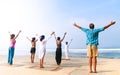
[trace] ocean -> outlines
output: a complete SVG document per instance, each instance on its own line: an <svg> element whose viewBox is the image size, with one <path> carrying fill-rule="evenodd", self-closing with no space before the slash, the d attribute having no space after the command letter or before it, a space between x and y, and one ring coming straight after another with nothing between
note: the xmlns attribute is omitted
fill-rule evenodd
<svg viewBox="0 0 120 75"><path fill-rule="evenodd" d="M105 58L116 59L120 59L120 49L98 49L99 53L98 59L99 58ZM69 57L74 57L79 58L80 57L87 58L87 54L85 53L87 53L87 49L69 49ZM15 55L23 56L26 55L30 55L30 51L28 50L17 50L16 48L15 53ZM55 50L57 49L47 49L46 54L48 56L55 56ZM0 55L7 55L8 53L8 51L6 50L0 50ZM62 51L62 55L64 58L64 48ZM38 55L38 51L36 51L36 57Z"/></svg>

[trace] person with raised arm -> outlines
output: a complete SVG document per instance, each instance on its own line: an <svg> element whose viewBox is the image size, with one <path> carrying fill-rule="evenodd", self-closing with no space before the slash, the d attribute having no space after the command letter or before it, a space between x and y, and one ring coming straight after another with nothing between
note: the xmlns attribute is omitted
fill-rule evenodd
<svg viewBox="0 0 120 75"><path fill-rule="evenodd" d="M56 38L55 32L54 35L56 42L56 47L57 45L56 52L55 59L58 66L59 67L61 63L62 53L62 45L61 45L63 40L64 40L66 33L67 32L65 32L61 40L60 37L58 37Z"/></svg>
<svg viewBox="0 0 120 75"><path fill-rule="evenodd" d="M15 37L15 34L11 34L9 31L10 37L10 44L8 52L8 64L11 65L13 64L13 60L14 54L15 49L16 39L19 35L21 31L21 29Z"/></svg>
<svg viewBox="0 0 120 75"><path fill-rule="evenodd" d="M36 50L36 42L39 40L34 37L31 38L33 39L28 39L30 38L26 37L31 43L31 50L30 48L31 58L30 56L31 60L31 63L34 63L34 61Z"/></svg>
<svg viewBox="0 0 120 75"><path fill-rule="evenodd" d="M109 27L115 24L116 22L115 21L111 21L109 24L101 28L95 29L95 25L92 23L89 24L89 28L91 29L84 28L79 25L75 23L73 25L78 28L82 30L82 31L86 33L86 38L87 36L86 40L86 44L88 49L87 53L89 65L90 71L90 73L95 72L93 73L97 73L96 69L97 63L98 49L99 41L98 40L99 32L103 31ZM92 66L93 68L94 71L92 71Z"/></svg>
<svg viewBox="0 0 120 75"><path fill-rule="evenodd" d="M38 38L40 38L40 45L39 56L38 56L40 60L40 68L44 68L43 64L44 66L44 59L46 51L46 44L47 42L51 37L54 33L53 31L47 39L45 39L45 35L42 35Z"/></svg>
<svg viewBox="0 0 120 75"><path fill-rule="evenodd" d="M69 42L67 41L64 43L63 43L65 47L64 49L65 55L65 60L70 60L69 55L69 47L73 39L72 38Z"/></svg>

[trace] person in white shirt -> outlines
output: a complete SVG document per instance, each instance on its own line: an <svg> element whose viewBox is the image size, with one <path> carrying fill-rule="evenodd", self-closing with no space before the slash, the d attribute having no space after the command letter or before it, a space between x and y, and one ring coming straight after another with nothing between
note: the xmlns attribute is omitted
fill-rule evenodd
<svg viewBox="0 0 120 75"><path fill-rule="evenodd" d="M65 47L64 50L65 54L65 58L63 59L68 60L70 59L69 56L69 47L72 41L72 40L71 38L70 42L67 42L63 43Z"/></svg>
<svg viewBox="0 0 120 75"><path fill-rule="evenodd" d="M40 68L44 68L43 64L44 62L44 58L46 51L46 44L47 42L51 37L54 33L53 31L50 36L46 39L45 40L45 35L41 35L40 38L40 48L38 58L39 56L40 62Z"/></svg>

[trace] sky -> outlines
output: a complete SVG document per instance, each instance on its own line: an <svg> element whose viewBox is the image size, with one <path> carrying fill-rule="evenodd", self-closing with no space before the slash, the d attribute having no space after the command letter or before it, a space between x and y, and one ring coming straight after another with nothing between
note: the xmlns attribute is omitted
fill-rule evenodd
<svg viewBox="0 0 120 75"><path fill-rule="evenodd" d="M16 45L16 49L27 50L29 50L31 46L30 42L26 39L26 35L27 36L30 38L35 37L36 34L41 35L45 35L46 37L47 38L53 30L54 32L55 30L56 36L60 36L62 38L64 33L67 32L67 34L63 42L63 43L67 41L69 42L72 38L73 39L72 44L71 42L70 48L80 49L82 48L86 48L86 36L84 32L83 32L79 29L73 26L74 21L75 22L79 25L88 29L89 23L94 23L96 28L104 27L104 26L109 24L112 21L116 21L116 24L107 29L99 34L99 48L120 48L120 39L119 41L120 36L119 31L120 33L120 25L119 27L120 21L120 10L119 12L120 4L120 0L0 0L0 37L0 46L1 44L0 50L8 50L9 45L10 41L9 42L10 38L8 33L9 31L12 33L17 34L20 29L22 31L19 36L16 40L17 41ZM56 48L56 45L54 37L52 37L47 43L47 48ZM37 43L37 47L39 47L39 40Z"/></svg>

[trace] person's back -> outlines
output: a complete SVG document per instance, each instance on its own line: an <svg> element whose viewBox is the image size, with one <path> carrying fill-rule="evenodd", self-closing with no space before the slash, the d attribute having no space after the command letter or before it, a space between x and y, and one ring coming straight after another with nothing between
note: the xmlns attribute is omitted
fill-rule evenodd
<svg viewBox="0 0 120 75"><path fill-rule="evenodd" d="M36 41L32 41L31 43L32 47L36 47Z"/></svg>
<svg viewBox="0 0 120 75"><path fill-rule="evenodd" d="M57 48L61 48L61 41L59 40L57 40Z"/></svg>
<svg viewBox="0 0 120 75"><path fill-rule="evenodd" d="M104 29L105 28L92 29L81 28L81 30L85 32L86 34L87 39L86 40L86 44L89 45L87 44L94 45L98 45L99 44L98 40L99 32L103 31Z"/></svg>
<svg viewBox="0 0 120 75"><path fill-rule="evenodd" d="M99 43L98 40L99 32L100 32L106 29L117 22L113 21L111 21L109 24L101 28L95 29L94 28L94 24L92 23L90 23L89 28L91 29L87 29L80 26L75 23L73 25L78 28L85 32L86 34L86 38L87 36L86 42L88 50L87 53L89 63L88 61L89 64L90 72L91 74L93 72L92 69L93 68L95 74L96 73L97 73L96 69L97 63L98 49L98 47L97 47Z"/></svg>

